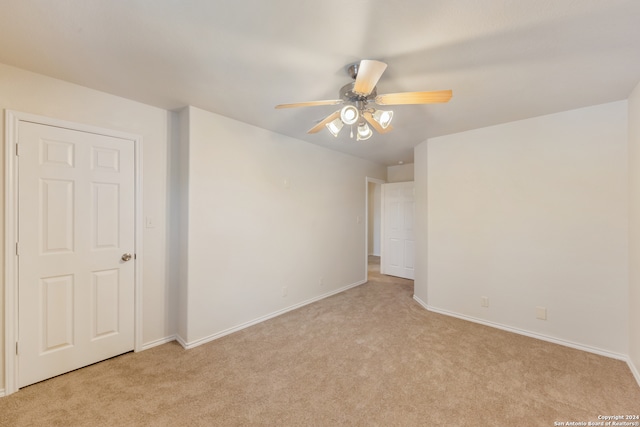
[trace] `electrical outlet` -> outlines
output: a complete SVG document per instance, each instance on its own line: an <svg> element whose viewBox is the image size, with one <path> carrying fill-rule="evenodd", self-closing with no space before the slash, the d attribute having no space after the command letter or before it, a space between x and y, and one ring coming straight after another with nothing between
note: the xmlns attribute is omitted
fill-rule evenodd
<svg viewBox="0 0 640 427"><path fill-rule="evenodd" d="M542 320L547 320L547 309L544 307L537 306L536 309L536 318Z"/></svg>
<svg viewBox="0 0 640 427"><path fill-rule="evenodd" d="M489 307L489 301L488 297L484 296L482 297L481 298L481 307Z"/></svg>
<svg viewBox="0 0 640 427"><path fill-rule="evenodd" d="M287 296L287 292L288 290L286 286L282 287L282 297L286 297Z"/></svg>

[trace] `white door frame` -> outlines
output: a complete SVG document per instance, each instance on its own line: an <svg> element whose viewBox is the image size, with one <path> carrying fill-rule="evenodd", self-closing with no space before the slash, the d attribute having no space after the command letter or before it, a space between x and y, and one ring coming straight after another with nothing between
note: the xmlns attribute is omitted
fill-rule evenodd
<svg viewBox="0 0 640 427"><path fill-rule="evenodd" d="M366 177L365 182L365 254L364 261L365 281L368 280L368 244L368 240L369 220L370 222L369 213L369 183L373 183L381 185L387 181L376 178ZM383 207L381 207L382 212Z"/></svg>
<svg viewBox="0 0 640 427"><path fill-rule="evenodd" d="M142 237L142 136L65 121L37 115L9 110L5 110L5 169L4 173L5 185L4 204L5 208L4 227L4 255L5 271L4 314L5 330L4 337L5 359L5 396L18 391L18 361L16 355L16 346L18 335L18 258L16 254L18 222L18 172L16 150L20 122L30 122L130 140L134 143L135 215L135 240L134 247L136 260L134 282L134 351L142 351Z"/></svg>

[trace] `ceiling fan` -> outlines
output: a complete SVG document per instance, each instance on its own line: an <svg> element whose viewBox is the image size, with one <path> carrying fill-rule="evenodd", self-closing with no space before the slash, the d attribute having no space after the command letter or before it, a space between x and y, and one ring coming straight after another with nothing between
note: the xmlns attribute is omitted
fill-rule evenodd
<svg viewBox="0 0 640 427"><path fill-rule="evenodd" d="M372 135L371 127L380 133L386 133L392 130L390 123L393 117L393 110L376 110L369 104L386 105L417 104L444 103L449 101L452 96L452 90L421 92L409 92L393 93L378 95L376 85L387 67L385 63L374 60L363 60L358 63L350 65L347 70L349 74L354 80L341 88L339 94L339 99L303 102L277 105L276 109L314 106L347 104L345 106L331 114L310 129L307 133L311 134L316 133L326 127L333 136L337 137L341 129L346 125L352 126L350 135L353 139L353 125L357 126L357 140L368 140Z"/></svg>

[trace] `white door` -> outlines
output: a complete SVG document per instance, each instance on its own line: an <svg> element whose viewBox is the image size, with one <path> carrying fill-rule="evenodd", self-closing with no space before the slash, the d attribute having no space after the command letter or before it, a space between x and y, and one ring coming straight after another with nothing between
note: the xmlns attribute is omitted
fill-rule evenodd
<svg viewBox="0 0 640 427"><path fill-rule="evenodd" d="M414 225L414 182L403 182L401 183L382 184L383 212L383 242L380 273L414 280L415 274L415 248Z"/></svg>
<svg viewBox="0 0 640 427"><path fill-rule="evenodd" d="M18 153L18 273L19 277L18 352L18 387L24 386L133 350L134 346L134 288L135 262L133 258L134 243L135 193L134 143L128 140L41 124L20 121ZM124 261L127 253L132 253L132 259Z"/></svg>

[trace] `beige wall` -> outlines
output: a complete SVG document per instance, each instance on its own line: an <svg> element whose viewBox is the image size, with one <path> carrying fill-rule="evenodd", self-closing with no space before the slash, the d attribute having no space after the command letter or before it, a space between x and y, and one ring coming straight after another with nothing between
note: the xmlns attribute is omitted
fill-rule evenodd
<svg viewBox="0 0 640 427"><path fill-rule="evenodd" d="M640 384L640 83L634 90L629 98L629 203L630 207L629 214L629 226L630 230L629 239L629 280L629 293L628 297L629 305L629 350L630 364L637 380Z"/></svg>
<svg viewBox="0 0 640 427"><path fill-rule="evenodd" d="M427 245L420 251L418 265L427 270L427 276L421 275L416 284L416 296L434 310L506 327L623 358L628 354L628 247L627 101L620 101L431 139L416 149L417 193L420 214L427 213ZM535 319L537 306L547 307L547 321ZM489 297L489 308L482 308L480 302L482 296Z"/></svg>
<svg viewBox="0 0 640 427"><path fill-rule="evenodd" d="M384 167L189 106L181 115L188 116L188 164L188 183L188 233L181 237L187 238L188 258L182 267L181 296L187 300L182 302L180 339L187 347L211 340L257 321L366 280L365 213L366 177L385 178Z"/></svg>
<svg viewBox="0 0 640 427"><path fill-rule="evenodd" d="M410 164L396 165L387 167L387 182L390 183L414 181L414 164L412 163Z"/></svg>
<svg viewBox="0 0 640 427"><path fill-rule="evenodd" d="M167 278L167 178L167 167L168 133L171 125L167 111L11 67L0 64L0 109L7 109L116 130L143 136L143 214L152 216L156 224L155 228L144 229L143 300L143 343L148 346L175 334L173 314L169 308L171 304L171 291ZM0 297L0 342L4 342L4 282ZM0 389L4 383L4 348L0 355ZM0 134L4 137L3 119L0 123ZM1 164L4 171L4 157Z"/></svg>
<svg viewBox="0 0 640 427"><path fill-rule="evenodd" d="M428 210L427 206L428 186L427 164L428 142L426 141L414 147L414 183L415 205L415 268L414 291L414 298L420 299L423 305L427 305L428 285L427 279L428 265L428 250L427 246L428 242Z"/></svg>

